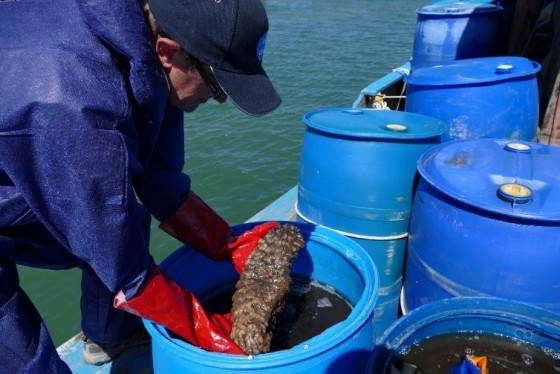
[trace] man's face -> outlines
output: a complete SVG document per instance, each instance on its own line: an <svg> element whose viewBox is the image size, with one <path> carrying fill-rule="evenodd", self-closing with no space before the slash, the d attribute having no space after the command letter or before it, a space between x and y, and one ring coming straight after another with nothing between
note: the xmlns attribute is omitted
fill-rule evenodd
<svg viewBox="0 0 560 374"><path fill-rule="evenodd" d="M205 81L197 70L192 64L188 64L186 56L182 53L178 53L178 62L175 68L171 70L168 76L171 88L170 97L170 101L172 104L186 112L191 112L197 109L199 105L203 104L213 97L213 91Z"/></svg>
<svg viewBox="0 0 560 374"><path fill-rule="evenodd" d="M156 46L161 63L167 75L170 86L170 95L169 100L175 106L186 112L193 112L200 105L215 97L215 93L212 87L205 79L211 79L213 85L217 85L215 78L209 67L203 64L199 64L199 69L204 69L202 73L207 76L203 77L200 72L176 42L163 38L159 38ZM227 98L225 96L216 101L221 103L225 102ZM166 42L159 43L162 39Z"/></svg>

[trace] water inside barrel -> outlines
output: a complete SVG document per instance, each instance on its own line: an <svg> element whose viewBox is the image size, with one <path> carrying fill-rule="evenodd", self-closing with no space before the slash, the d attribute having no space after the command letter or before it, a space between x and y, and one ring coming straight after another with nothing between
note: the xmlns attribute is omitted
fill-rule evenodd
<svg viewBox="0 0 560 374"><path fill-rule="evenodd" d="M291 284L290 291L286 297L286 304L280 313L276 316L276 320L271 347L271 352L287 349L306 341L347 318L352 310L350 303L332 288L317 281L294 277ZM231 309L231 298L235 289L229 288L202 301L206 310L212 313L228 313Z"/></svg>
<svg viewBox="0 0 560 374"><path fill-rule="evenodd" d="M414 365L424 374L449 374L452 367L456 365L467 355L486 356L488 364L488 374L529 374L560 373L560 352L552 349L542 348L522 341L495 334L465 332L445 334L429 338L407 347L402 347L395 358ZM391 373L390 364L387 373Z"/></svg>

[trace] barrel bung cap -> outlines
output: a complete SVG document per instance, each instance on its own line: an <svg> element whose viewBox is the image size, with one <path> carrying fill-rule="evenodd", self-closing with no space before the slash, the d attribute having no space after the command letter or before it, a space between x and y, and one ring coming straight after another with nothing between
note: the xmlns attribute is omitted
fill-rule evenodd
<svg viewBox="0 0 560 374"><path fill-rule="evenodd" d="M517 203L524 203L530 200L532 196L532 190L528 187L521 184L513 183L505 183L500 186L498 190L498 196L506 201Z"/></svg>

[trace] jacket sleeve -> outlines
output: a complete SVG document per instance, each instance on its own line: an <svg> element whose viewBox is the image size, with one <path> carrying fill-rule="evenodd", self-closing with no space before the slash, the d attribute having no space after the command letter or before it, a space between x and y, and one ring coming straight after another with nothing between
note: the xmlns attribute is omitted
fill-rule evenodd
<svg viewBox="0 0 560 374"><path fill-rule="evenodd" d="M165 111L164 120L151 156L144 169L134 180L134 187L137 194L142 203L155 218L162 222L171 216L178 208L185 199L190 189L191 179L182 172L184 164L184 145L183 112L169 104Z"/></svg>

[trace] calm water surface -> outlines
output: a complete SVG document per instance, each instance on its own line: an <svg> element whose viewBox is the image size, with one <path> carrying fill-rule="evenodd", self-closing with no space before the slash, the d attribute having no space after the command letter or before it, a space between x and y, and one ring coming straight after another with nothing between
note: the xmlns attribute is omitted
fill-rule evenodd
<svg viewBox="0 0 560 374"><path fill-rule="evenodd" d="M408 60L412 51L412 42L416 19L415 9L428 2L421 0L263 0L269 15L270 28L264 60L265 67L283 99L283 105L270 115L255 118L243 115L230 102L220 106L212 102L185 117L186 160L185 171L192 177L192 188L231 224L242 223L297 183L300 149L304 128L301 119L305 113L319 108L351 106L361 90L374 80ZM79 294L80 275L78 270L54 271L20 268L22 286L34 302L45 320L57 346L80 331ZM153 226L151 250L158 263L168 255L180 244Z"/></svg>

